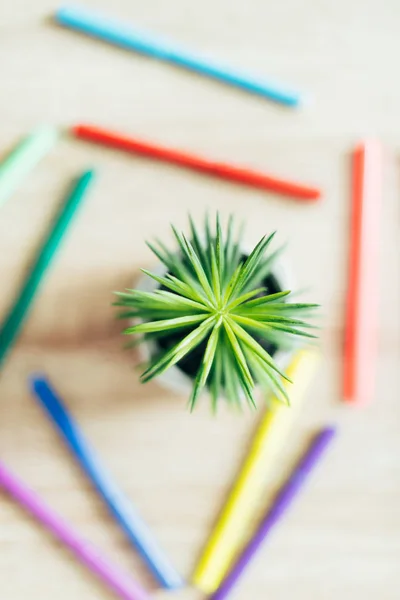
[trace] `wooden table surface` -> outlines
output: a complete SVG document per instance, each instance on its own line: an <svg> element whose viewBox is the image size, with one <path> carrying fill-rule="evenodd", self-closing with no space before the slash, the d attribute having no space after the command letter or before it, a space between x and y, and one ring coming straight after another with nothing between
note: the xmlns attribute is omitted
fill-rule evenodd
<svg viewBox="0 0 400 600"><path fill-rule="evenodd" d="M0 314L4 316L71 178L89 165L98 168L98 180L51 271L21 337L0 377L0 456L85 535L153 587L148 577L61 444L27 390L27 377L35 370L47 372L113 473L141 511L182 574L189 576L243 456L258 415L237 416L224 411L214 420L205 404L193 416L187 413L184 397L177 397L152 384L141 388L134 368L135 356L122 350L118 324L113 320L112 291L131 285L140 267L153 264L144 240L157 235L168 239L170 222L185 228L189 210L197 218L208 208L248 219L247 238L250 242L277 228L280 241L290 240L287 253L299 287L312 285L311 297L324 304L323 361L302 414L268 485L266 502L314 429L328 422L338 422L341 434L321 469L243 582L236 599L304 600L398 600L400 572L399 298L399 180L397 151L400 140L400 85L396 67L400 49L400 4L394 0L319 1L314 3L216 0L161 2L86 0L85 5L98 8L191 46L304 90L309 102L299 110L286 109L183 71L93 41L53 25L50 16L58 4L52 0L14 1L0 7L0 106L1 110L0 151L5 153L22 136L42 122L64 127L78 121L90 121L224 159L242 162L323 187L325 199L316 205L304 204L92 146L64 137L0 212ZM349 151L365 135L378 137L385 145L385 188L382 224L380 338L377 394L369 407L352 409L340 402L344 302L347 272L349 207ZM101 600L112 597L62 548L5 497L0 502L0 599L5 600ZM200 600L201 593L188 589L168 598ZM155 590L154 598L166 598L168 594Z"/></svg>

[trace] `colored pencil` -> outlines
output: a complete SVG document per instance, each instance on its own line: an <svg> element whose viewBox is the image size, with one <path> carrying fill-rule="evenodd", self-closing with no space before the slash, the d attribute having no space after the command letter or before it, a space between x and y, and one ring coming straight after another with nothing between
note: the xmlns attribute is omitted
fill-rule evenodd
<svg viewBox="0 0 400 600"><path fill-rule="evenodd" d="M245 461L198 563L193 576L193 583L205 592L210 593L217 589L234 558L238 553L251 521L259 505L268 472L271 468L285 441L292 425L300 410L304 396L318 362L318 354L309 350L299 350L286 371L295 384L285 383L291 402L291 407L284 406L277 398L272 398L271 403L260 423Z"/></svg>
<svg viewBox="0 0 400 600"><path fill-rule="evenodd" d="M143 520L109 475L79 427L67 410L62 401L45 377L38 376L31 379L32 391L41 404L51 421L83 471L95 488L106 505L111 514L123 531L131 544L136 548L150 570L163 587L173 589L183 586L183 581L159 547Z"/></svg>
<svg viewBox="0 0 400 600"><path fill-rule="evenodd" d="M76 558L96 575L123 600L149 600L149 596L141 586L100 553L100 551L84 539L63 519L51 508L33 491L7 468L4 464L0 463L0 485L10 496L49 530L59 540L72 551Z"/></svg>
<svg viewBox="0 0 400 600"><path fill-rule="evenodd" d="M93 171L87 171L77 180L63 205L42 246L27 278L14 304L5 319L0 330L0 367L1 367L17 338L28 315L36 295L46 273L54 259L61 242L68 230L73 218L85 195L93 177Z"/></svg>
<svg viewBox="0 0 400 600"><path fill-rule="evenodd" d="M278 493L271 507L267 511L254 535L245 547L216 592L212 595L210 600L225 600L238 584L241 577L273 529L282 519L288 510L322 457L335 434L335 428L328 427L321 430L311 443L304 456L297 465L287 481Z"/></svg>
<svg viewBox="0 0 400 600"><path fill-rule="evenodd" d="M59 24L114 45L158 59L212 78L224 83L237 87L249 92L288 106L297 106L301 101L301 97L297 92L291 91L275 83L263 80L239 71L231 67L216 63L212 59L194 54L189 50L180 47L174 43L135 29L120 21L115 20L88 9L66 6L56 10L55 19Z"/></svg>
<svg viewBox="0 0 400 600"><path fill-rule="evenodd" d="M314 201L320 197L321 192L317 188L311 187L281 179L274 176L226 163L216 162L210 159L198 156L185 151L178 150L134 137L128 137L122 134L86 124L79 124L71 128L71 133L78 138L120 150L129 153L141 155L153 159L175 164L185 168L221 178L226 180L303 200Z"/></svg>
<svg viewBox="0 0 400 600"><path fill-rule="evenodd" d="M13 194L24 179L33 169L36 165L51 149L54 145L58 137L58 133L55 129L48 127L43 127L33 132L19 143L3 160L0 164L0 206Z"/></svg>
<svg viewBox="0 0 400 600"><path fill-rule="evenodd" d="M367 404L374 395L377 345L378 279L378 267L380 212L382 201L382 148L378 142L372 140L361 143L355 150L353 160L352 205L349 267L344 349L344 367L343 394L346 401L356 404Z"/></svg>

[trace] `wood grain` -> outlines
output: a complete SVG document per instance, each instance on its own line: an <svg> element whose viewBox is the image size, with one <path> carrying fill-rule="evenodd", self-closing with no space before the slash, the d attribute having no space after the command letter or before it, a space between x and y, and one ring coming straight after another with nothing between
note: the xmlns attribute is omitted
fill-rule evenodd
<svg viewBox="0 0 400 600"><path fill-rule="evenodd" d="M239 417L224 411L214 420L205 405L192 417L185 410L185 397L175 397L153 384L140 388L132 355L124 352L111 306L112 290L130 285L141 267L153 262L143 240L157 235L168 239L169 221L185 228L188 210L199 218L207 207L248 219L247 238L250 242L275 228L280 241L291 240L287 254L299 287L312 285L311 297L324 305L323 362L298 425L266 489L266 503L314 428L331 420L339 422L341 433L325 464L244 581L237 599L396 600L400 584L400 469L399 402L400 326L398 161L400 88L393 66L400 51L400 5L394 1L361 0L311 3L216 0L175 3L86 0L85 5L104 10L154 31L304 90L311 99L301 111L286 109L157 62L103 45L55 26L49 17L58 4L50 0L4 3L0 9L1 154L38 123L53 123L64 127L75 121L88 121L268 171L323 187L323 202L312 207L86 144L65 137L0 212L0 315L4 315L71 177L89 165L100 171L97 184L46 281L25 330L0 378L0 456L83 533L152 586L134 554L130 551L27 392L26 378L34 369L47 372L116 477L143 514L182 573L188 577L243 456L258 417ZM381 253L381 299L378 389L374 403L360 410L339 403L349 220L349 151L363 135L377 135L386 146L386 164ZM73 559L4 497L0 503L0 597L5 600L104 599L111 597ZM198 600L200 593L184 589L176 599ZM157 590L155 598L167 597Z"/></svg>

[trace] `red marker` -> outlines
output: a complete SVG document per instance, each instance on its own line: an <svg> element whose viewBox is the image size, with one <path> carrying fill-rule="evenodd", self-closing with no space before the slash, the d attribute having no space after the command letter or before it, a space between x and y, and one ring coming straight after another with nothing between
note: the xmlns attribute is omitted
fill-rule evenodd
<svg viewBox="0 0 400 600"><path fill-rule="evenodd" d="M365 141L354 150L351 228L349 274L345 331L343 395L346 401L359 404L367 403L373 395L374 391L375 368L377 347L378 277L379 219L382 200L382 149L377 141Z"/></svg>
<svg viewBox="0 0 400 600"><path fill-rule="evenodd" d="M280 179L273 176L230 164L218 162L182 151L134 138L88 125L81 124L73 127L71 132L78 138L115 148L130 153L143 155L150 158L176 164L180 166L242 184L293 197L307 201L315 201L320 197L321 193L319 189Z"/></svg>

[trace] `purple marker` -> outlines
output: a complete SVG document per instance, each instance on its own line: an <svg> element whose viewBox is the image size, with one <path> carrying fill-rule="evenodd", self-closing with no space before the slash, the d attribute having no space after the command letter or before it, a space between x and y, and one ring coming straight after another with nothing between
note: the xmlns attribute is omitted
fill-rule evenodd
<svg viewBox="0 0 400 600"><path fill-rule="evenodd" d="M317 434L311 443L306 452L297 465L287 481L278 493L270 509L268 510L255 534L234 563L231 569L215 593L211 596L210 600L225 600L237 584L240 578L251 561L264 542L275 525L277 525L301 489L336 433L335 427L326 427Z"/></svg>
<svg viewBox="0 0 400 600"><path fill-rule="evenodd" d="M92 545L85 540L75 531L34 492L6 468L4 464L0 463L0 488L3 487L7 493L40 522L73 552L77 558L102 580L123 600L149 600L150 596L134 580L106 558Z"/></svg>

